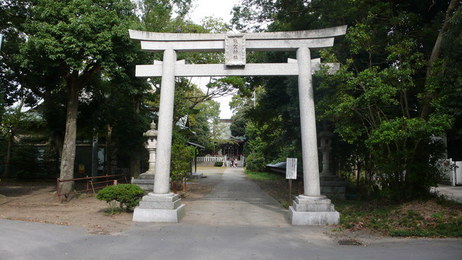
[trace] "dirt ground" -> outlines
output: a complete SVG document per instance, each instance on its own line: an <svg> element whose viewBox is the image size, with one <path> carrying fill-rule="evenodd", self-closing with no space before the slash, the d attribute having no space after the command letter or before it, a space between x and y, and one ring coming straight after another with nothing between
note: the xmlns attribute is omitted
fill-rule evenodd
<svg viewBox="0 0 462 260"><path fill-rule="evenodd" d="M60 203L56 194L55 183L42 181L38 182L20 182L3 180L0 183L0 218L4 219L37 222L81 227L86 228L89 233L96 234L115 234L128 229L133 224L132 219L132 213L123 213L111 215L106 214L105 211L109 207L107 203L102 201L97 200L93 193L81 193L69 202ZM185 204L192 200L198 199L207 194L213 189L214 184L209 182L192 181L188 187L188 191L181 194Z"/></svg>

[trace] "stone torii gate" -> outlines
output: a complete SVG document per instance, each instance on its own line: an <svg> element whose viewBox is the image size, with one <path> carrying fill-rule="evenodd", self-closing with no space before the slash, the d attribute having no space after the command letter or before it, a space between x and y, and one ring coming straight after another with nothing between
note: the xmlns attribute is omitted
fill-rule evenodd
<svg viewBox="0 0 462 260"><path fill-rule="evenodd" d="M340 26L326 29L287 32L276 32L233 34L200 34L178 33L159 33L129 30L131 39L141 40L141 48L146 51L163 52L163 62L156 61L151 65L136 65L136 77L162 77L161 82L160 105L159 112L157 158L153 191L144 197L134 212L133 221L144 222L178 222L185 213L185 208L178 195L171 193L169 184L175 85L175 77L228 76L298 76L303 165L304 187L304 194L297 196L289 210L291 224L297 225L338 224L339 214L335 209L330 200L320 194L320 188L315 113L312 82L312 73L320 68L320 59L311 60L310 49L319 49L333 46L335 36L345 35L347 26ZM297 60L289 59L287 63L246 64L246 51L296 51ZM187 64L183 61L177 61L177 52L222 52L225 51L225 64ZM337 64L329 64L332 72L336 70Z"/></svg>

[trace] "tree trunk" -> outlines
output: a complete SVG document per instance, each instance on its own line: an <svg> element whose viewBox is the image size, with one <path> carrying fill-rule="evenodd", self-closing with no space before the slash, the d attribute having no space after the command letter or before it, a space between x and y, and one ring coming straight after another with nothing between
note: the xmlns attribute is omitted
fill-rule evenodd
<svg viewBox="0 0 462 260"><path fill-rule="evenodd" d="M113 171L112 164L113 157L112 142L112 127L109 125L107 125L106 147L105 156L106 154L106 167L105 171L107 175L108 174L111 175Z"/></svg>
<svg viewBox="0 0 462 260"><path fill-rule="evenodd" d="M59 134L55 132L52 136L53 145L56 149L57 153L58 158L59 156L59 161L61 161L62 152L63 148L63 140L64 142L62 135Z"/></svg>
<svg viewBox="0 0 462 260"><path fill-rule="evenodd" d="M362 167L361 166L362 162L358 159L356 161L357 172L356 177L356 187L357 189L360 185L360 180Z"/></svg>
<svg viewBox="0 0 462 260"><path fill-rule="evenodd" d="M92 146L92 158L91 173L93 177L98 176L98 164L99 160L98 156L99 146L98 134L95 128L93 135Z"/></svg>
<svg viewBox="0 0 462 260"><path fill-rule="evenodd" d="M449 21L457 6L460 0L451 0L446 12L444 21L440 31L439 32L437 38L433 47L432 52L428 61L426 76L425 80L427 85L431 81L433 66L435 62L440 56L443 37L444 33L449 30ZM421 118L426 118L430 115L431 102L435 95L435 93L430 92L425 95L425 101L421 114Z"/></svg>
<svg viewBox="0 0 462 260"><path fill-rule="evenodd" d="M68 99L66 119L66 125L63 148L62 150L60 172L60 179L70 179L74 178L74 166L76 146L77 117L78 107L78 98L79 90L77 82L77 77L70 76L72 77L68 82ZM64 198L69 200L69 195L73 188L73 182L61 182L61 193L65 195Z"/></svg>

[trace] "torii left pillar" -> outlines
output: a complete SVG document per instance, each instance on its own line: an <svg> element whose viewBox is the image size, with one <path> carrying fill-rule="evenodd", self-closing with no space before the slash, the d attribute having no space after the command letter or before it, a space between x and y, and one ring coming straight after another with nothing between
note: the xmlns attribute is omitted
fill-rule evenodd
<svg viewBox="0 0 462 260"><path fill-rule="evenodd" d="M152 192L142 198L138 207L134 209L133 221L140 222L178 222L185 214L185 205L181 203L180 195L170 192L170 186L169 182L170 174L171 150L174 104L175 82L175 74L176 52L171 48L164 50L162 68L162 72L158 129L158 143L156 169L154 180L154 187Z"/></svg>

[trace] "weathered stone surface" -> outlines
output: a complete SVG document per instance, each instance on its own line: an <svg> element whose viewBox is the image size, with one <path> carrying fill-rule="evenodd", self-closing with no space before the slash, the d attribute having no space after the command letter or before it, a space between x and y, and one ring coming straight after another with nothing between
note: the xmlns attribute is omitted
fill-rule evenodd
<svg viewBox="0 0 462 260"><path fill-rule="evenodd" d="M299 68L297 63L265 63L261 64L257 63L249 63L244 67L227 67L223 64L175 64L175 76L193 77L196 76L198 77L213 76L292 76L299 75ZM136 77L158 77L162 76L162 64L153 64L151 65L136 65ZM331 63L326 63L330 67L330 71L334 71L337 69L335 64ZM311 67L311 72L314 73L320 69L320 65Z"/></svg>
<svg viewBox="0 0 462 260"><path fill-rule="evenodd" d="M344 35L346 33L347 25L313 30L296 31L276 32L246 33L246 38L249 39L267 40L282 39L286 40L291 39L325 38ZM140 40L157 41L161 42L176 41L203 41L214 40L223 41L228 34L224 33L219 34L199 33L162 33L142 31L133 30L129 30L130 38Z"/></svg>
<svg viewBox="0 0 462 260"><path fill-rule="evenodd" d="M334 206L331 202L330 200L325 197L321 197L315 199L309 198L311 197L303 198L306 196L297 196L294 201L293 206L294 210L298 211L299 212L328 212L335 211Z"/></svg>
<svg viewBox="0 0 462 260"><path fill-rule="evenodd" d="M184 217L185 213L185 205L181 204L178 208L174 209L153 209L141 208L137 207L134 212L133 221L138 222L172 222L177 223Z"/></svg>
<svg viewBox="0 0 462 260"><path fill-rule="evenodd" d="M298 84L300 117L302 150L303 171L304 183L304 193L308 196L320 196L319 172L317 142L316 125L315 112L311 68L311 57L310 50L306 47L302 47L297 50L297 58L299 69Z"/></svg>
<svg viewBox="0 0 462 260"><path fill-rule="evenodd" d="M181 200L179 195L171 193L165 194L160 194L150 193L143 197L141 201L139 206L135 208L133 217L133 221L138 222L177 222L184 216L185 212L185 205L181 204Z"/></svg>
<svg viewBox="0 0 462 260"><path fill-rule="evenodd" d="M170 187L169 183L170 177L171 150L172 136L174 102L175 84L175 64L177 60L176 52L172 49L168 49L164 51L162 69L163 73L161 81L160 100L159 109L158 128L157 149L155 169L154 193L161 194L166 194L170 191Z"/></svg>
<svg viewBox="0 0 462 260"><path fill-rule="evenodd" d="M246 49L245 38L244 34L230 34L225 37L225 65L228 66L244 66L246 63Z"/></svg>
<svg viewBox="0 0 462 260"><path fill-rule="evenodd" d="M181 200L179 199L173 202L161 201L152 201L144 200L140 201L139 208L156 209L174 209L178 208L181 204Z"/></svg>
<svg viewBox="0 0 462 260"><path fill-rule="evenodd" d="M142 189L145 191L153 192L154 182L154 175L152 174L142 174L137 178L132 178L131 183L137 185Z"/></svg>
<svg viewBox="0 0 462 260"><path fill-rule="evenodd" d="M145 201L165 202L173 202L180 199L180 197L178 194L170 193L164 194L160 194L152 193L152 192L145 196L144 196L142 200Z"/></svg>
<svg viewBox="0 0 462 260"><path fill-rule="evenodd" d="M303 212L295 211L291 205L289 208L289 218L292 225L329 225L338 224L340 215L337 211L329 212Z"/></svg>
<svg viewBox="0 0 462 260"><path fill-rule="evenodd" d="M295 198L292 206L290 206L289 211L289 216L290 222L294 225L319 225L334 224L338 224L339 218L339 213L335 210L334 206L329 199L324 196L310 196L300 195Z"/></svg>

